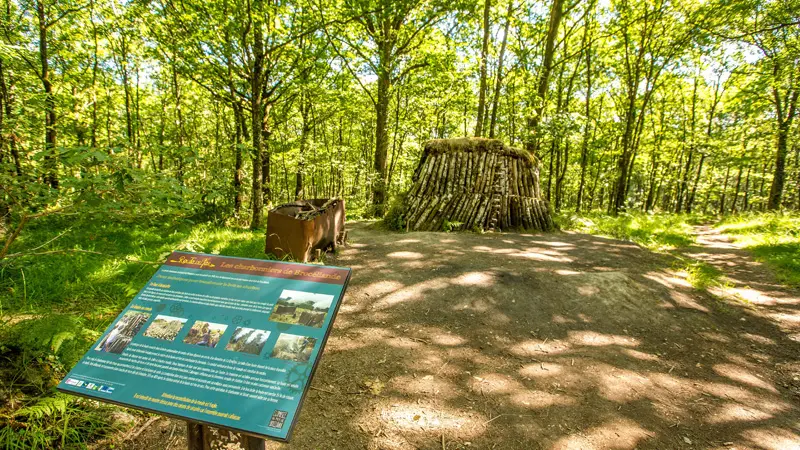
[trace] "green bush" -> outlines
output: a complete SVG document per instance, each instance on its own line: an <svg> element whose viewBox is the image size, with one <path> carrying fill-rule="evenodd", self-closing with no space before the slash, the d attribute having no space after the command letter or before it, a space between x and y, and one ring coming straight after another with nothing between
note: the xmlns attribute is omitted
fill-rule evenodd
<svg viewBox="0 0 800 450"><path fill-rule="evenodd" d="M383 226L387 229L397 231L404 231L406 227L405 204L405 195L398 195L392 201L386 213L383 217Z"/></svg>
<svg viewBox="0 0 800 450"><path fill-rule="evenodd" d="M663 251L691 245L694 239L689 221L694 220L693 216L669 214L624 213L616 216L601 214L591 213L584 215L562 215L556 217L556 223L562 229L607 236L619 239L635 242L651 250Z"/></svg>
<svg viewBox="0 0 800 450"><path fill-rule="evenodd" d="M766 263L775 270L776 274L781 282L794 286L800 286L800 213L748 213L725 218L716 225L721 232L732 237L738 243L752 251L757 259Z"/></svg>

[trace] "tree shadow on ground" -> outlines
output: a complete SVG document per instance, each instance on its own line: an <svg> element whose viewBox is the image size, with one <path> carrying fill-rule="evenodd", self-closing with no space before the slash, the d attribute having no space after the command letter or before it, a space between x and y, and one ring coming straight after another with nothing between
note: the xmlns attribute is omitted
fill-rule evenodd
<svg viewBox="0 0 800 450"><path fill-rule="evenodd" d="M676 260L624 242L580 234L552 234L386 233L356 224L351 231L351 244L328 263L353 268L353 277L290 444L268 443L268 448L402 449L667 448L746 448L785 449L800 446L800 384L796 374L779 369L796 363L800 346L756 307L717 298L692 288L672 267Z"/></svg>

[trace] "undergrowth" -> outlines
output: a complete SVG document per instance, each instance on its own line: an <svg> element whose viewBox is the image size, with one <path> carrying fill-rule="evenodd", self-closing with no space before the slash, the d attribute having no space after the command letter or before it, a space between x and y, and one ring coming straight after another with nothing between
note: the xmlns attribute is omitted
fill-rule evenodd
<svg viewBox="0 0 800 450"><path fill-rule="evenodd" d="M697 216L668 214L625 213L614 216L597 213L591 213L583 215L570 214L557 216L556 221L561 230L570 230L590 234L601 235L633 242L654 251L664 251L691 245L694 241L691 225L703 220Z"/></svg>
<svg viewBox="0 0 800 450"><path fill-rule="evenodd" d="M263 258L264 232L206 224L197 224L187 219L159 223L85 220L54 217L30 225L14 244L11 252L22 256L0 260L0 449L61 448L86 448L90 443L109 435L118 427L108 413L116 408L58 393L54 389L56 385L153 274L171 250L179 250Z"/></svg>
<svg viewBox="0 0 800 450"><path fill-rule="evenodd" d="M704 290L715 287L720 287L724 285L724 273L719 269L708 263L701 261L692 260L684 268L687 274L687 280L695 289Z"/></svg>
<svg viewBox="0 0 800 450"><path fill-rule="evenodd" d="M794 286L800 286L800 213L749 213L724 218L716 225L719 231L730 236L737 242L752 251L756 258L766 263L774 269L780 281L786 284Z"/></svg>

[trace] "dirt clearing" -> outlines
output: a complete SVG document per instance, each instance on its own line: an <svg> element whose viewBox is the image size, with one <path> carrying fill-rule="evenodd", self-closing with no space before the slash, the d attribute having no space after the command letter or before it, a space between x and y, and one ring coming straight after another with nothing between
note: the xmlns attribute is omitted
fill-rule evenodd
<svg viewBox="0 0 800 450"><path fill-rule="evenodd" d="M328 263L353 268L353 277L290 445L268 443L267 448L326 449L545 449L722 448L800 449L800 375L797 364L800 343L791 339L792 323L782 323L767 311L775 305L747 303L733 298L722 299L693 289L678 272L670 270L676 261L625 242L579 234L388 233L357 224L350 232L350 245ZM128 448L185 448L182 424L161 420L134 440ZM778 307L797 307L787 293Z"/></svg>

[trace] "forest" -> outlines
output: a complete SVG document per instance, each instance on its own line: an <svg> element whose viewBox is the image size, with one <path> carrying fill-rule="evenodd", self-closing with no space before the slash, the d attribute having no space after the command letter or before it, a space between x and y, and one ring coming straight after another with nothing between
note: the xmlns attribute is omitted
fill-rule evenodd
<svg viewBox="0 0 800 450"><path fill-rule="evenodd" d="M82 448L93 442L117 443L139 419L123 424L109 420L108 407L54 393L53 386L101 334L173 249L263 258L267 211L279 205L302 199L340 198L346 201L347 218L368 230L350 237L368 246L409 228L401 212L427 141L474 136L495 139L534 160L541 196L560 230L632 241L658 257L678 259L663 266L679 271L699 291L736 285L714 264L687 253L708 227L726 235L774 272L780 290L800 285L800 0L452 0L222 0L211 2L196 0L3 0L0 9L0 309L0 448ZM335 264L363 264L345 251L330 256ZM453 239L489 239L480 228ZM445 220L441 232L456 229Z"/></svg>

